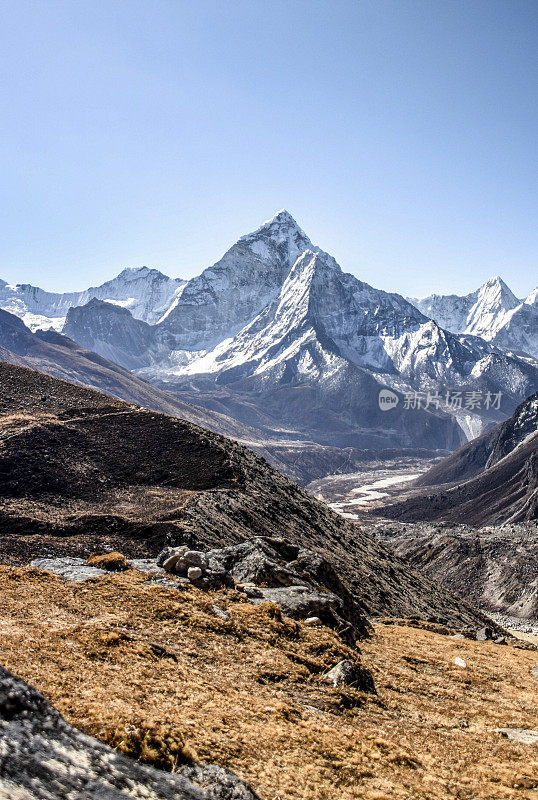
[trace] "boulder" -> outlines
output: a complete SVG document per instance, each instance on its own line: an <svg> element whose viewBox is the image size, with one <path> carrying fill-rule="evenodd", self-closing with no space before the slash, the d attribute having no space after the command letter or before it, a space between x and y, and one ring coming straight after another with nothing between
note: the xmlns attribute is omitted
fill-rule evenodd
<svg viewBox="0 0 538 800"><path fill-rule="evenodd" d="M203 573L201 568L197 566L192 566L188 568L187 576L190 581L194 583L198 581L202 577Z"/></svg>
<svg viewBox="0 0 538 800"><path fill-rule="evenodd" d="M84 798L90 800L124 800L135 797L157 800L259 800L250 788L233 773L219 766L190 763L179 764L173 775L142 764L73 728L35 689L0 667L0 797L25 800L58 800L62 798Z"/></svg>
<svg viewBox="0 0 538 800"><path fill-rule="evenodd" d="M284 538L259 536L230 546L213 549L207 552L184 545L176 548L167 548L158 556L157 563L161 563L164 568L184 576L190 575L189 571L193 566L201 569L203 574L194 579L197 587L205 589L236 585L254 603L268 601L278 604L285 615L302 620L312 617L318 617L322 623L338 631L347 643L354 645L357 639L369 635L370 627L360 608L331 565L320 556L306 549L289 543Z"/></svg>

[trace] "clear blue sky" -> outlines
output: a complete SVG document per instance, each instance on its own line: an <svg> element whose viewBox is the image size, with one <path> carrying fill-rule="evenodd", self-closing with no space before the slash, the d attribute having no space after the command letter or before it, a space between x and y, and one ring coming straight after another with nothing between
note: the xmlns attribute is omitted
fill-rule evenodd
<svg viewBox="0 0 538 800"><path fill-rule="evenodd" d="M537 162L538 0L142 0L0 0L0 129L1 195L0 277L13 282L32 282L51 289L81 288L105 280L125 266L156 265L168 274L190 277L219 258L233 242L285 206L314 241L335 256L343 268L378 287L409 294L471 290L497 272L522 296L538 284Z"/></svg>

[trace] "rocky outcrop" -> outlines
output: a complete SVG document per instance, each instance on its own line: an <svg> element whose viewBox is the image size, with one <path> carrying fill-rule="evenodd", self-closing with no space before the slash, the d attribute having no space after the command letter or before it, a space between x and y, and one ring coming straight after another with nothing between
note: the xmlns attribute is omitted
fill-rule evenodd
<svg viewBox="0 0 538 800"><path fill-rule="evenodd" d="M0 797L16 800L55 800L78 797L90 800L119 800L141 796L155 800L257 800L251 789L232 773L218 766L189 763L178 764L176 772L172 775L141 764L113 750L106 745L78 731L66 722L41 694L26 683L0 667Z"/></svg>
<svg viewBox="0 0 538 800"><path fill-rule="evenodd" d="M255 604L269 601L278 605L284 615L303 620L314 617L338 632L344 640L351 644L369 632L369 626L363 612L328 561L312 551L293 544L283 538L269 537L256 537L251 540L223 548L211 549L206 552L190 549L187 545L166 549L157 557L157 564L167 570L188 578L198 588L211 588L221 585L234 586L244 593Z"/></svg>

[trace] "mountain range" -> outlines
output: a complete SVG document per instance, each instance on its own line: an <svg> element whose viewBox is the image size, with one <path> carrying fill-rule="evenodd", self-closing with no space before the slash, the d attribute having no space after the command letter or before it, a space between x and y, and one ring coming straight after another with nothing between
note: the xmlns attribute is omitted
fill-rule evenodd
<svg viewBox="0 0 538 800"><path fill-rule="evenodd" d="M538 357L538 289L534 289L524 300L518 299L506 284L499 276L495 276L474 292L464 296L434 294L421 299L408 298L421 312L435 320L443 328L454 333L463 333L482 337L504 349L525 356Z"/></svg>
<svg viewBox="0 0 538 800"><path fill-rule="evenodd" d="M313 244L288 212L282 211L258 229L238 240L218 262L187 282L144 268L124 271L112 281L80 293L52 294L32 286L0 284L0 306L20 316L30 328L53 327L86 349L131 371L183 401L229 417L265 436L309 446L384 450L392 448L454 449L489 426L507 417L522 399L538 389L536 291L522 303L499 278L492 279L477 292L465 297L436 297L410 301L400 295L379 290L342 271L333 257ZM393 393L393 403L386 411L379 398L383 389Z"/></svg>

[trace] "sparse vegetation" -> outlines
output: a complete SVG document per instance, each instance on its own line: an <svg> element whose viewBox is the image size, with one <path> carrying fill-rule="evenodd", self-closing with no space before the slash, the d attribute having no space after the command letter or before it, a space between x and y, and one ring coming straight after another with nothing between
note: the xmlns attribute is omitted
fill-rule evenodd
<svg viewBox="0 0 538 800"><path fill-rule="evenodd" d="M372 638L361 643L361 662L373 672L379 696L365 695L347 687L336 689L322 682L321 675L342 658L358 659L357 652L344 645L332 631L283 618L274 605L252 606L232 590L203 593L194 588L183 592L145 583L146 576L132 570L75 584L36 569L0 567L1 616L0 643L2 664L40 689L75 726L138 758L167 769L188 758L223 764L248 781L264 800L335 800L373 800L458 798L462 800L534 797L538 779L536 748L508 741L491 730L504 725L538 729L538 679L529 672L538 662L538 653L485 642L458 640L422 628L377 624ZM454 665L456 655L466 660L465 670ZM213 605L228 613L229 621L215 614Z"/></svg>

